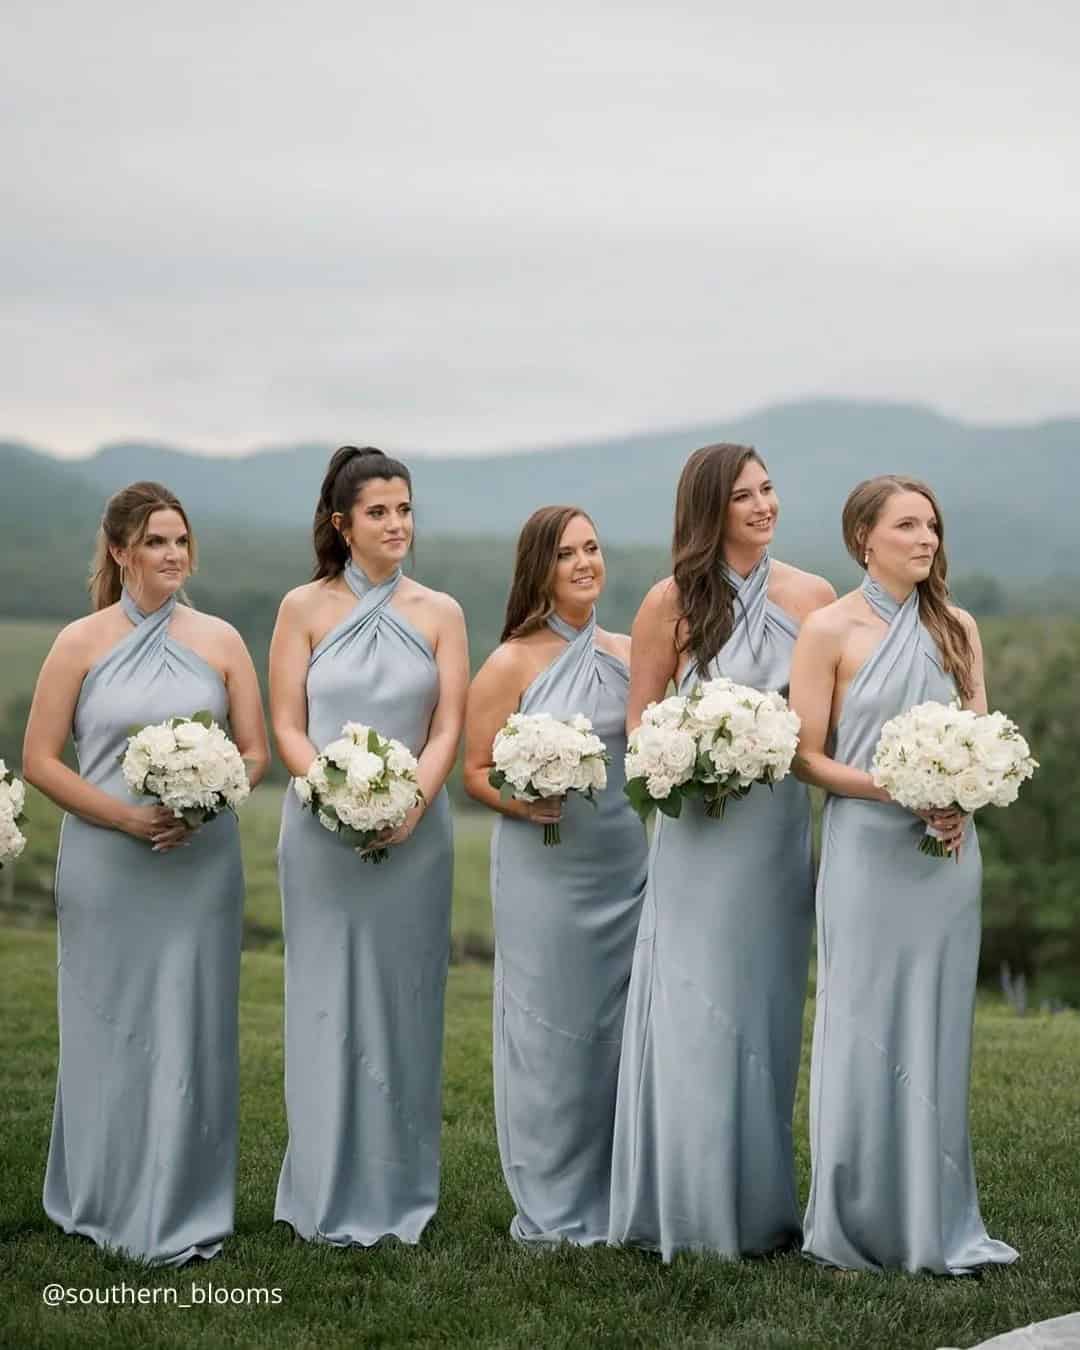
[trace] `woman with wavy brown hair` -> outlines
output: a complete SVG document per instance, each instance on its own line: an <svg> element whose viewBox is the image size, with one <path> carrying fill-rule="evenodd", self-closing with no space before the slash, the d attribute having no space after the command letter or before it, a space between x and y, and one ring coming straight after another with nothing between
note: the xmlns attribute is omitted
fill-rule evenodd
<svg viewBox="0 0 1080 1350"><path fill-rule="evenodd" d="M861 587L811 616L795 646L790 701L802 720L798 773L827 792L818 887L818 987L811 1088L812 1182L804 1251L817 1262L855 1269L901 1268L953 1275L1017 1259L1014 1249L987 1236L979 1211L967 1124L971 1034L980 933L981 860L975 828L956 810L915 813L894 803L868 772L884 722L919 703L959 701L980 713L987 709L979 635L972 617L949 604L942 515L931 488L918 480L888 475L864 481L851 492L843 511L843 541L865 573ZM916 847L927 823L933 824L956 861L928 857Z"/></svg>
<svg viewBox="0 0 1080 1350"><path fill-rule="evenodd" d="M612 1128L623 1014L645 874L645 831L623 793L629 638L598 628L595 607L605 585L605 564L593 521L576 506L549 506L534 512L521 531L501 643L474 679L469 698L464 782L469 794L499 814L492 840L491 879L495 931L494 1060L496 1124L504 1177L516 1207L510 1233L522 1243L600 1244L607 1238ZM575 795L530 803L503 800L488 782L494 735L514 711L587 716L610 754L606 785L593 806ZM561 845L545 849L543 825L561 819Z"/></svg>
<svg viewBox="0 0 1080 1350"><path fill-rule="evenodd" d="M289 1223L300 1238L343 1246L369 1246L390 1235L414 1245L435 1211L439 1189L443 1004L448 961L452 871L452 827L445 782L458 750L468 678L467 637L461 608L453 598L403 575L401 565L414 540L412 481L406 465L372 447L343 446L333 454L324 476L314 516L315 577L283 597L269 652L272 729L289 773L300 778L347 721L359 721L405 743L417 758L423 800L384 843L392 854L380 867L361 859L342 835L328 832L289 790L284 804L278 858L285 936L285 1090L289 1140L278 1183L275 1218Z"/></svg>
<svg viewBox="0 0 1080 1350"><path fill-rule="evenodd" d="M791 1245L802 1231L795 1184L791 1123L799 1059L812 913L809 801L805 787L789 776L770 793L760 788L728 806L723 820L709 819L700 800L685 801L680 818L658 820L628 1000L615 1129L610 1241L658 1250L666 1260L680 1249L706 1250L730 1257ZM769 557L778 513L777 494L763 459L749 446L721 444L700 448L686 461L677 490L672 575L651 588L634 622L628 728L634 729L648 703L664 698L671 681L684 696L701 680L724 676L757 689L787 691L791 653L801 621L835 594L826 581Z"/></svg>
<svg viewBox="0 0 1080 1350"><path fill-rule="evenodd" d="M232 1231L237 1157L238 1049L237 1004L244 886L237 820L227 812L193 830L160 805L131 795L119 765L131 728L208 709L238 745L253 785L265 771L269 757L257 678L246 646L231 625L190 605L181 588L196 566L195 542L185 510L174 494L156 482L135 482L109 498L99 530L90 581L93 612L61 630L39 674L26 731L23 759L24 776L65 811L56 875L60 1060L44 1196L45 1211L59 1227L153 1264L172 1265L214 1256ZM68 736L75 742L78 773L62 761Z"/></svg>

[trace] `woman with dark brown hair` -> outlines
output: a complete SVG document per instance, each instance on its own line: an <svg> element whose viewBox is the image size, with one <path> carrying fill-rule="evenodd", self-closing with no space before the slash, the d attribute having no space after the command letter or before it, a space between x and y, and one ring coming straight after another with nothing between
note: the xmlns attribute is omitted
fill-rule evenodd
<svg viewBox="0 0 1080 1350"><path fill-rule="evenodd" d="M278 858L286 946L285 1083L289 1141L278 1184L275 1214L306 1240L367 1247L388 1236L416 1244L437 1206L439 1184L443 1003L448 961L452 871L452 830L445 782L459 745L469 675L465 623L457 601L401 573L414 538L411 477L405 465L376 449L345 446L330 459L315 510L315 578L283 597L269 655L272 725L282 759L295 778L306 774L319 751L338 736L345 721L358 721L403 742L417 758L423 800L384 843L392 856L378 868L359 857L343 836L328 832L290 790L284 804Z"/></svg>
<svg viewBox="0 0 1080 1350"><path fill-rule="evenodd" d="M792 1144L792 1115L799 1060L812 912L809 800L805 788L789 776L770 793L759 787L728 807L722 820L710 819L699 800L685 801L680 818L658 820L627 1007L615 1129L610 1241L658 1250L666 1261L680 1249L706 1250L732 1257L791 1245L801 1233ZM684 466L677 491L672 575L651 588L634 622L628 728L636 727L647 704L664 698L670 682L684 696L700 681L723 676L763 691L787 691L791 653L801 621L835 595L826 581L769 557L778 511L777 494L762 458L749 446L722 444L697 449Z"/></svg>
<svg viewBox="0 0 1080 1350"><path fill-rule="evenodd" d="M65 810L56 879L60 1061L44 1196L45 1211L63 1229L154 1264L171 1265L214 1256L233 1227L237 1140L237 999L244 886L236 818L226 812L193 831L164 808L132 797L119 765L131 728L206 709L231 733L254 785L267 769L268 751L257 679L244 642L230 625L181 602L183 583L195 567L195 544L184 507L160 484L138 481L109 498L99 532L90 585L94 612L61 630L39 674L26 731L23 760L24 777ZM73 736L80 772L65 766L62 756L69 735Z"/></svg>
<svg viewBox="0 0 1080 1350"><path fill-rule="evenodd" d="M550 506L536 511L521 530L502 640L475 678L469 696L464 782L468 793L499 814L492 839L491 880L496 944L494 1054L496 1124L503 1172L516 1208L510 1234L523 1243L601 1243L607 1238L612 1128L624 1005L645 875L645 831L623 793L629 638L597 627L595 607L605 585L605 566L594 523L576 506ZM494 736L512 712L588 717L610 754L606 787L592 805L575 795L531 802L504 800L488 781ZM561 820L561 845L545 849L543 825Z"/></svg>
<svg viewBox="0 0 1080 1350"><path fill-rule="evenodd" d="M987 707L978 631L972 617L949 604L942 513L928 485L889 474L858 484L842 513L845 546L866 573L861 587L811 616L799 637L792 666L791 703L802 719L798 773L827 792L818 891L818 987L811 1088L812 1181L804 1251L821 1263L856 1269L902 1268L954 1275L1017 1259L1014 1249L988 1236L980 1216L967 1125L971 1035L980 933L981 860L975 828L956 810L915 813L897 805L870 777L872 759L884 722L920 703L961 701L979 713ZM925 856L917 846L928 822L942 837L956 862Z"/></svg>

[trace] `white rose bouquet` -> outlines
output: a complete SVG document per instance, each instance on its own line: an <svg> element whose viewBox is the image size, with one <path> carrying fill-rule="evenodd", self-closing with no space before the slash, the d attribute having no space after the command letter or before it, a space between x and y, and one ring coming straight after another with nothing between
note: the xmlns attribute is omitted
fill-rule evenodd
<svg viewBox="0 0 1080 1350"><path fill-rule="evenodd" d="M896 803L915 811L958 809L966 814L987 805L1006 806L1016 800L1021 783L1032 777L1038 764L1015 724L1000 712L981 715L953 704L928 702L909 709L883 724L870 771L875 784L885 789ZM919 850L934 857L947 857L947 850L939 835L928 825Z"/></svg>
<svg viewBox="0 0 1080 1350"><path fill-rule="evenodd" d="M293 788L302 805L309 807L324 828L339 834L369 861L380 864L390 856L387 847L370 848L385 831L394 831L404 822L410 809L425 800L417 779L417 760L405 745L359 722L344 723L339 738L327 745L312 764L305 777L293 779Z"/></svg>
<svg viewBox="0 0 1080 1350"><path fill-rule="evenodd" d="M124 780L133 793L151 795L193 829L228 808L235 811L251 794L246 769L238 749L208 710L201 710L188 717L179 716L132 731L125 751L119 756Z"/></svg>
<svg viewBox="0 0 1080 1350"><path fill-rule="evenodd" d="M493 766L489 773L489 784L512 798L528 802L551 797L561 797L573 790L594 804L595 792L606 787L609 756L602 741L593 733L591 720L580 713L561 721L546 713L529 714L513 713L495 736L492 752ZM561 840L559 823L544 825L544 845L559 845Z"/></svg>
<svg viewBox="0 0 1080 1350"><path fill-rule="evenodd" d="M7 767L0 758L0 870L5 862L12 862L20 856L27 841L19 828L24 821L25 786Z"/></svg>
<svg viewBox="0 0 1080 1350"><path fill-rule="evenodd" d="M722 817L728 800L743 798L757 782L771 786L788 775L795 755L800 722L779 692L764 693L720 677L697 685L688 697L676 696L649 705L628 743L625 793L644 821L655 808L674 819L680 815L684 798L702 798L707 816Z"/></svg>

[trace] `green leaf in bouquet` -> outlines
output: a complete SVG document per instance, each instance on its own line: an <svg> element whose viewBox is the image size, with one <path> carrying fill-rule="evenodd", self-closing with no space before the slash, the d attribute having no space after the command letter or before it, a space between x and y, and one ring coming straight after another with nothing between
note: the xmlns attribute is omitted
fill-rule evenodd
<svg viewBox="0 0 1080 1350"><path fill-rule="evenodd" d="M681 814L683 799L681 788L673 788L668 796L656 801L657 809L666 816L673 819L678 819Z"/></svg>
<svg viewBox="0 0 1080 1350"><path fill-rule="evenodd" d="M327 761L325 768L325 775L330 786L338 787L344 785L347 779L347 772L331 761Z"/></svg>
<svg viewBox="0 0 1080 1350"><path fill-rule="evenodd" d="M506 776L504 771L492 768L489 772L488 779L489 785L498 790L501 790L506 782Z"/></svg>
<svg viewBox="0 0 1080 1350"><path fill-rule="evenodd" d="M645 779L641 776L627 781L624 785L623 791L635 811L644 823L648 820L655 808L655 803L648 793Z"/></svg>
<svg viewBox="0 0 1080 1350"><path fill-rule="evenodd" d="M684 797L693 799L703 796L706 790L705 785L698 778L691 778L681 785L680 790Z"/></svg>
<svg viewBox="0 0 1080 1350"><path fill-rule="evenodd" d="M331 805L327 803L318 804L313 798L312 805L313 811L317 816L320 812L335 821L339 821L339 817L335 808ZM343 826L342 829L347 828Z"/></svg>
<svg viewBox="0 0 1080 1350"><path fill-rule="evenodd" d="M380 754L380 737L374 728L369 728L367 744L368 751L375 754Z"/></svg>
<svg viewBox="0 0 1080 1350"><path fill-rule="evenodd" d="M199 724L209 730L214 723L214 719L213 715L209 710L201 709L192 714L189 720Z"/></svg>
<svg viewBox="0 0 1080 1350"><path fill-rule="evenodd" d="M212 815L199 808L189 808L182 811L182 818L189 828L194 830L204 823Z"/></svg>

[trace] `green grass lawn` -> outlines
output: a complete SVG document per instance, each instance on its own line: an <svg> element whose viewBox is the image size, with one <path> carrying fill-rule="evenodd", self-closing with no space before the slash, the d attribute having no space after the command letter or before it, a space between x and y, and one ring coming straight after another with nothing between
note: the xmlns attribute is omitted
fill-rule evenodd
<svg viewBox="0 0 1080 1350"><path fill-rule="evenodd" d="M284 1145L281 1048L282 959L272 948L245 952L242 983L241 1138L237 1234L217 1261L176 1272L150 1271L54 1230L39 1207L56 1066L54 932L0 928L0 1061L3 1065L0 1119L3 1304L0 1308L0 1343L5 1346L322 1347L340 1346L601 1347L728 1347L732 1350L928 1350L968 1345L1009 1328L1080 1307L1080 1098L1075 1085L1080 1052L1080 1016L1018 1018L990 1002L979 1009L973 1087L973 1128L983 1211L990 1230L1020 1248L1022 1263L971 1279L830 1274L791 1255L739 1263L683 1256L670 1267L636 1252L599 1250L539 1253L517 1249L505 1233L513 1210L500 1178L491 1109L489 1030L490 975L486 966L470 962L451 969L448 1001L441 1208L419 1247L347 1251L294 1243L288 1229L272 1226L274 1187ZM176 1290L179 1301L190 1301L190 1288L280 1289L279 1306L43 1307L41 1289L49 1282L100 1290L119 1285ZM805 1066L798 1108L798 1138L806 1138ZM809 1177L805 1141L797 1155L803 1194Z"/></svg>

